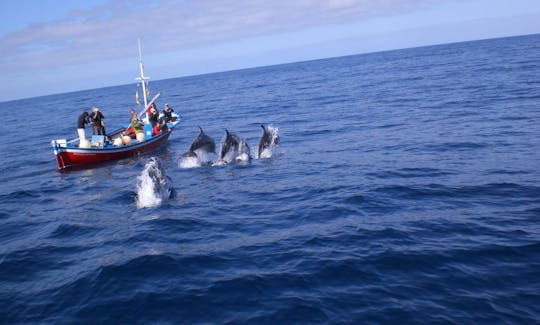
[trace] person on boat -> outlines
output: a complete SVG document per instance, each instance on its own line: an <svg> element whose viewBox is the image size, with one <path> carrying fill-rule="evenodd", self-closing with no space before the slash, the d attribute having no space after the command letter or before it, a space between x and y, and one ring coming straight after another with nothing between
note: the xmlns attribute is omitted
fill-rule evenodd
<svg viewBox="0 0 540 325"><path fill-rule="evenodd" d="M131 117L130 128L128 128L128 130L131 129L133 130L132 134L126 134L129 135L135 135L138 133L142 133L143 131L143 126L140 120L139 120L136 112L132 110Z"/></svg>
<svg viewBox="0 0 540 325"><path fill-rule="evenodd" d="M135 138L135 131L131 125L132 121L132 120L135 116L137 118L136 110L132 109L130 111L130 116L129 125L124 131L124 135L127 135L133 138Z"/></svg>
<svg viewBox="0 0 540 325"><path fill-rule="evenodd" d="M162 133L169 132L170 130L167 124L167 122L166 118L164 118L161 120L160 129L160 133Z"/></svg>
<svg viewBox="0 0 540 325"><path fill-rule="evenodd" d="M77 122L77 130L79 137L80 142L83 142L85 139L86 141L85 132L85 125L90 123L89 118L89 113L85 111L80 115L79 116Z"/></svg>
<svg viewBox="0 0 540 325"><path fill-rule="evenodd" d="M91 117L93 124L93 134L96 135L105 135L105 129L104 125L105 125L104 119L105 119L104 115L100 112L99 108L98 108L94 106L92 109L92 113Z"/></svg>
<svg viewBox="0 0 540 325"><path fill-rule="evenodd" d="M150 112L148 116L149 122L151 123L152 127L156 126L158 123L159 113L156 105L153 102L150 108Z"/></svg>
<svg viewBox="0 0 540 325"><path fill-rule="evenodd" d="M167 103L164 108L163 113L164 113L165 121L168 122L174 121L172 114L174 111L171 106Z"/></svg>
<svg viewBox="0 0 540 325"><path fill-rule="evenodd" d="M160 123L156 124L153 128L153 136L157 135L161 133L161 124Z"/></svg>

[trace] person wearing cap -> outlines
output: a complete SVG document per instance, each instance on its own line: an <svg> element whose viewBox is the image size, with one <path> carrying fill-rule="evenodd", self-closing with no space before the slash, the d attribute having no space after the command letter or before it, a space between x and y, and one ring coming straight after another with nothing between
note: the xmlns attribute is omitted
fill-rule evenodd
<svg viewBox="0 0 540 325"><path fill-rule="evenodd" d="M170 105L166 103L163 111L165 119L166 122L170 122L173 121L173 117L172 114L174 111Z"/></svg>
<svg viewBox="0 0 540 325"><path fill-rule="evenodd" d="M96 135L105 135L105 129L104 125L105 125L104 119L105 119L104 115L100 112L99 108L98 108L94 106L92 110L91 118L93 123L93 134Z"/></svg>

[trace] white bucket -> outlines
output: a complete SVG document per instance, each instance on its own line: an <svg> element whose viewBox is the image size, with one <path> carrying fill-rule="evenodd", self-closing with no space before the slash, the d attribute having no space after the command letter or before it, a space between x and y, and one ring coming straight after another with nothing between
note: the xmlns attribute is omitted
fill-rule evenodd
<svg viewBox="0 0 540 325"><path fill-rule="evenodd" d="M90 141L89 141L85 139L84 140L80 140L80 142L79 147L82 148L90 148L91 146L91 145Z"/></svg>
<svg viewBox="0 0 540 325"><path fill-rule="evenodd" d="M145 134L141 132L142 133L138 133L137 132L136 137L139 142L141 142L145 141Z"/></svg>
<svg viewBox="0 0 540 325"><path fill-rule="evenodd" d="M128 145L132 144L131 143L131 137L126 135L124 135L123 137L122 135L122 140L123 144Z"/></svg>

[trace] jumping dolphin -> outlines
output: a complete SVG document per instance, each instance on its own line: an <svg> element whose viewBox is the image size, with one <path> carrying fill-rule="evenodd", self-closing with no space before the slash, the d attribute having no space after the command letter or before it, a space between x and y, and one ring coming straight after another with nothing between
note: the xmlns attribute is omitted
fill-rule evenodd
<svg viewBox="0 0 540 325"><path fill-rule="evenodd" d="M193 141L189 149L189 151L181 155L177 165L181 168L197 168L202 166L208 164L210 160L208 154L216 152L215 147L215 143L213 139L209 136L204 133L203 129L199 126L200 133L198 135Z"/></svg>
<svg viewBox="0 0 540 325"><path fill-rule="evenodd" d="M245 142L244 140L233 133L230 133L226 128L226 136L224 142L222 143L220 155L220 160L226 163L230 163L234 161L248 161L251 159L249 146Z"/></svg>
<svg viewBox="0 0 540 325"><path fill-rule="evenodd" d="M151 180L153 184L153 192L157 195L162 198L169 198L171 194L172 188L171 183L171 179L166 175L165 170L162 163L158 158L152 157L146 165L145 167Z"/></svg>
<svg viewBox="0 0 540 325"><path fill-rule="evenodd" d="M146 164L141 174L138 178L137 187L137 205L139 208L148 207L152 207L160 205L164 201L170 198L172 194L172 186L170 178L165 174L165 170L162 165L160 160L152 156Z"/></svg>
<svg viewBox="0 0 540 325"><path fill-rule="evenodd" d="M213 139L209 136L204 133L203 129L199 126L200 132L200 133L193 141L189 149L189 151L194 152L197 150L203 150L206 152L211 153L215 153L215 143Z"/></svg>
<svg viewBox="0 0 540 325"><path fill-rule="evenodd" d="M258 152L258 157L261 158L261 156L264 150L269 149L270 149L275 146L279 143L279 136L276 131L276 130L278 130L271 127L272 126L266 127L262 124L261 123L262 132L263 132L259 143Z"/></svg>
<svg viewBox="0 0 540 325"><path fill-rule="evenodd" d="M226 154L232 151L237 151L238 149L239 144L239 140L237 136L235 134L231 134L227 129L225 129L226 135L226 137L222 145L221 150L220 159L224 159Z"/></svg>

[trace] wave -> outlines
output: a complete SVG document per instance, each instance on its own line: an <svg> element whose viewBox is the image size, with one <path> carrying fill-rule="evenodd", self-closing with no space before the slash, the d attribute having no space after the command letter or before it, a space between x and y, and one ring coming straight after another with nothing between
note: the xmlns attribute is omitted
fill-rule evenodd
<svg viewBox="0 0 540 325"><path fill-rule="evenodd" d="M396 170L389 170L367 173L367 175L383 179L390 178L426 178L437 177L451 175L453 174L450 172L434 168L401 168Z"/></svg>
<svg viewBox="0 0 540 325"><path fill-rule="evenodd" d="M383 194L395 196L405 199L423 199L431 197L442 197L465 198L469 199L475 197L481 197L485 196L489 197L512 198L510 197L523 198L536 198L540 197L540 187L534 186L521 185L513 183L492 183L483 185L461 186L453 187L440 184L418 185L410 186L394 185L379 187L373 191Z"/></svg>
<svg viewBox="0 0 540 325"><path fill-rule="evenodd" d="M102 228L100 228L86 225L82 224L68 224L62 223L50 234L51 239L52 238L74 237L74 238L97 232Z"/></svg>
<svg viewBox="0 0 540 325"><path fill-rule="evenodd" d="M445 142L447 143L436 144L432 144L426 145L420 149L424 150L436 152L459 151L472 151L488 147L488 144L484 144L471 142Z"/></svg>

